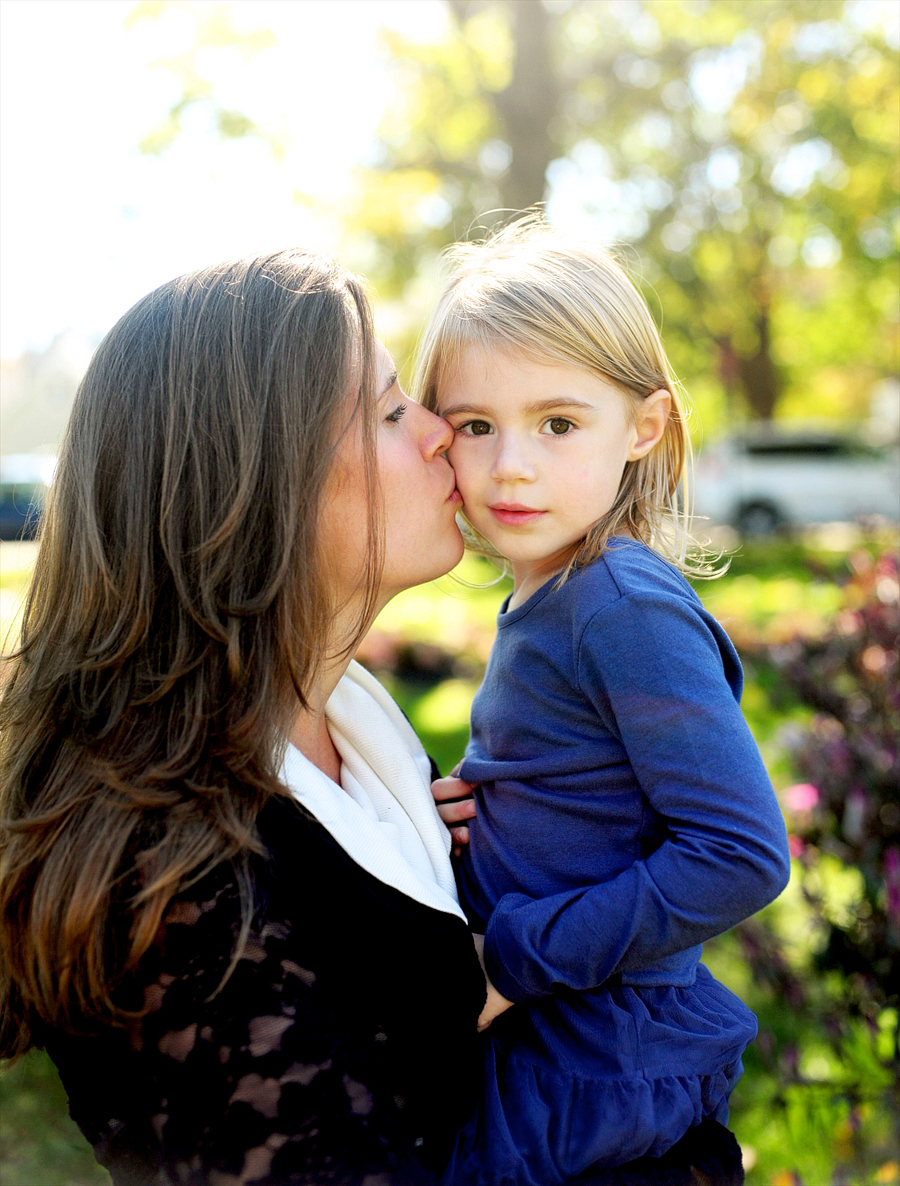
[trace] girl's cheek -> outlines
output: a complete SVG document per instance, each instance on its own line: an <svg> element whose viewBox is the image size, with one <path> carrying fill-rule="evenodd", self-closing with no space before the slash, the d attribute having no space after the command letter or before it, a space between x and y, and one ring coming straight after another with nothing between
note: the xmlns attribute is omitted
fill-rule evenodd
<svg viewBox="0 0 900 1186"><path fill-rule="evenodd" d="M467 452L464 446L459 443L458 438L454 438L454 442L447 451L447 456L456 473L457 487L465 502L471 483L471 479L475 476L471 457L467 457Z"/></svg>
<svg viewBox="0 0 900 1186"><path fill-rule="evenodd" d="M461 465L463 461L457 434L454 434L454 439L447 452L447 456L454 468L458 469Z"/></svg>

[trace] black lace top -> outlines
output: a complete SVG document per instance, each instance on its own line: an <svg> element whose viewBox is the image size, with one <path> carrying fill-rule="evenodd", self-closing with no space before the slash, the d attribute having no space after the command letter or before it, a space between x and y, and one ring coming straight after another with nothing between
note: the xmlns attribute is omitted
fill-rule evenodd
<svg viewBox="0 0 900 1186"><path fill-rule="evenodd" d="M45 1040L69 1095L70 1111L118 1186L230 1186L314 1183L371 1186L428 1186L473 1103L481 1079L475 1025L486 992L470 936L462 919L423 906L372 877L349 858L324 828L288 799L271 801L259 816L259 831L270 857L253 865L257 910L248 941L232 974L220 989L239 926L238 893L232 868L223 865L177 899L129 991L148 1008L140 1023L90 1036L50 1035Z"/></svg>

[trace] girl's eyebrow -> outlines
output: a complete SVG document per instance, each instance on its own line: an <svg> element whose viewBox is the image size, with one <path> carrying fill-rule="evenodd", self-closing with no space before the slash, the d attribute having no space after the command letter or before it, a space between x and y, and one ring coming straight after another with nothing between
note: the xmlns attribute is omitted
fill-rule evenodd
<svg viewBox="0 0 900 1186"><path fill-rule="evenodd" d="M523 407L523 412L527 415L533 415L548 411L570 409L574 408L595 411L596 407L591 403L568 397L554 397L548 399L530 402ZM444 417L455 414L467 414L490 415L490 409L477 405L465 403L457 403L440 409L440 415Z"/></svg>
<svg viewBox="0 0 900 1186"><path fill-rule="evenodd" d="M523 410L528 414L535 414L548 411L561 409L576 408L590 410L596 410L595 406L589 402L567 397L551 398L526 404Z"/></svg>

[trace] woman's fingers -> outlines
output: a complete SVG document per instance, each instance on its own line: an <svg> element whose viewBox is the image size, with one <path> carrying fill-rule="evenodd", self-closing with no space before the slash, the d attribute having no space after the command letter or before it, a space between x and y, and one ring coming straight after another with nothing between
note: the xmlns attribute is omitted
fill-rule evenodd
<svg viewBox="0 0 900 1186"><path fill-rule="evenodd" d="M453 775L433 781L432 792L440 817L450 831L453 844L452 853L454 857L460 857L464 846L468 844L470 839L469 828L461 822L476 817L476 806L472 794L475 784L467 782Z"/></svg>
<svg viewBox="0 0 900 1186"><path fill-rule="evenodd" d="M450 800L455 800L470 797L473 789L476 784L467 782L455 776L450 775L436 780L432 783L432 794L435 800L439 802Z"/></svg>
<svg viewBox="0 0 900 1186"><path fill-rule="evenodd" d="M472 931L472 938L478 958L485 976L486 986L486 999L484 1007L477 1021L477 1028L480 1033L488 1028L495 1018L513 1006L513 1002L504 997L492 984L486 972L484 961L484 951L485 935Z"/></svg>
<svg viewBox="0 0 900 1186"><path fill-rule="evenodd" d="M444 822L448 827L453 825L460 824L467 820L474 818L476 814L476 808L474 799L469 799L443 804L438 804L438 812Z"/></svg>
<svg viewBox="0 0 900 1186"><path fill-rule="evenodd" d="M450 830L453 846L452 852L455 857L461 856L462 848L469 843L470 836L468 827L463 826L451 827Z"/></svg>
<svg viewBox="0 0 900 1186"><path fill-rule="evenodd" d="M458 825L469 819L474 818L476 814L476 808L472 793L474 785L452 776L436 780L432 785L432 793L438 807L438 811L444 823L455 833L454 825ZM459 829L461 834L458 840L454 833L454 839L459 843L468 843L468 829Z"/></svg>

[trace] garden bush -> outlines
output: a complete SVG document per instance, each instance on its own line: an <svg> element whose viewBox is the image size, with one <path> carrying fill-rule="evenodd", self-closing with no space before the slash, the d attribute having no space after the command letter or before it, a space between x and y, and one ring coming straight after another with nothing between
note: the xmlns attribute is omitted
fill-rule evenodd
<svg viewBox="0 0 900 1186"><path fill-rule="evenodd" d="M771 923L766 915L743 924L736 932L752 974L769 999L760 1009L762 1028L755 1050L769 1078L769 1106L795 1114L795 1125L808 1139L819 1126L829 1134L833 1167L828 1182L900 1182L898 1139L900 1128L898 993L900 986L900 692L897 679L900 632L900 588L897 555L859 550L849 555L839 610L825 633L744 649L750 666L773 668L779 677L768 685L777 708L790 698L811 710L809 722L783 727L780 738L797 780L782 793L795 869L793 890L804 906L800 926ZM797 1173L789 1186L821 1186L820 1182ZM785 1007L796 1023L784 1026Z"/></svg>

